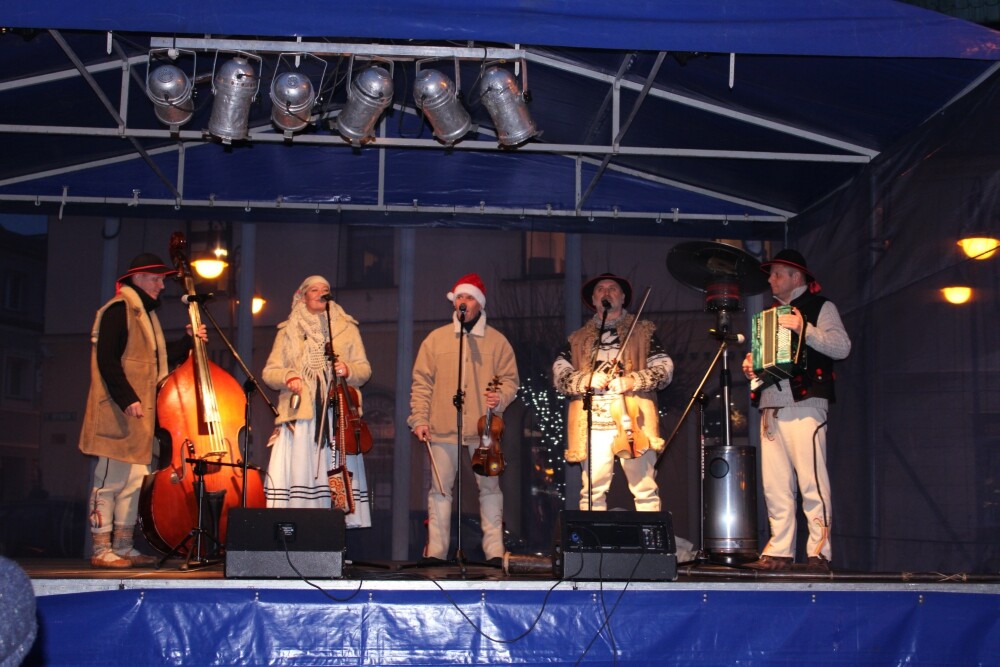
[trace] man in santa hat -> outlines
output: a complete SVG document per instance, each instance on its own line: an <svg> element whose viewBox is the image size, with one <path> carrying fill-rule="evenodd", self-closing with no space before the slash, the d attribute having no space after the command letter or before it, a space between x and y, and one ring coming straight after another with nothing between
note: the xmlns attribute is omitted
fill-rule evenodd
<svg viewBox="0 0 1000 667"><path fill-rule="evenodd" d="M413 368L411 394L411 414L406 422L418 439L428 443L435 476L428 494L428 540L424 550L424 559L434 562L448 562L453 494L458 462L459 422L461 421L461 440L471 458L480 441L477 429L478 420L489 409L500 415L515 398L520 383L514 352L506 337L488 324L485 311L486 289L479 275L471 273L460 277L446 297L453 303L452 322L433 330L421 344ZM503 540L503 499L498 476L474 475L479 491L480 515L483 535L482 546L486 562L500 566L505 551ZM461 371L462 393L456 396ZM461 420L458 413L456 403L461 404ZM457 358L461 346L462 359Z"/></svg>

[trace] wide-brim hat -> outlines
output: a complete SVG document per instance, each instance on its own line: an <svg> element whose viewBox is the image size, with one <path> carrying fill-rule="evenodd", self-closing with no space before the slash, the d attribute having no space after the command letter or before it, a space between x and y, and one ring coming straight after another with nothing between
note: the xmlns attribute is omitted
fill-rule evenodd
<svg viewBox="0 0 1000 667"><path fill-rule="evenodd" d="M624 294L623 308L627 308L630 305L632 297L632 287L628 280L622 277L609 273L603 273L588 280L583 286L581 290L581 297L584 304L592 310L597 311L592 301L593 294L597 284L604 280L612 280L618 283Z"/></svg>
<svg viewBox="0 0 1000 667"><path fill-rule="evenodd" d="M130 263L128 270L118 279L118 282L135 275L142 273L146 273L158 275L172 275L177 273L176 269L168 266L157 255L150 253L142 253L134 258Z"/></svg>
<svg viewBox="0 0 1000 667"><path fill-rule="evenodd" d="M781 249L771 260L761 263L761 269L766 273L770 274L770 267L776 264L783 264L801 271L806 277L807 283L817 281L814 275L807 267L806 260L798 251L791 249Z"/></svg>

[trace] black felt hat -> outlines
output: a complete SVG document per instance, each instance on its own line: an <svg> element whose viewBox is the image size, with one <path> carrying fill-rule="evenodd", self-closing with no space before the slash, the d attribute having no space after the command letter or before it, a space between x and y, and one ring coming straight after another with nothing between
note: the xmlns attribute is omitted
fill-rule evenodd
<svg viewBox="0 0 1000 667"><path fill-rule="evenodd" d="M604 280L612 280L618 283L624 294L623 308L627 308L631 302L632 294L632 287L628 280L619 276L609 273L603 273L592 278L585 283L581 290L581 297L584 304L592 310L597 311L592 301L593 293L598 283Z"/></svg>

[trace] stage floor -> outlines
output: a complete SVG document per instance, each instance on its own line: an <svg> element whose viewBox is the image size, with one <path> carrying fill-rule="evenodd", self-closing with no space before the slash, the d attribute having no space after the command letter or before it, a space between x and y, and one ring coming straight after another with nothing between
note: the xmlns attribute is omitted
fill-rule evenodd
<svg viewBox="0 0 1000 667"><path fill-rule="evenodd" d="M501 567L471 562L461 567L455 563L428 565L417 562L380 561L376 562L344 562L340 578L280 577L227 578L223 562L187 568L183 560L168 560L160 567L108 570L92 568L86 559L15 559L31 579L37 595L46 595L135 588L176 587L254 588L264 586L274 588L310 587L310 582L326 588L356 588L360 581L375 585L410 586L424 582L435 582L467 588L501 588L546 589L558 584L575 588L607 587L678 588L722 588L749 590L812 588L855 590L886 590L933 586L953 591L1000 593L1000 575L979 575L907 572L901 573L868 573L834 570L827 574L809 573L803 564L796 564L790 572L761 572L745 568L705 562L686 563L677 566L677 579L672 581L627 580L623 578L599 580L559 580L545 558L538 556L511 557Z"/></svg>
<svg viewBox="0 0 1000 667"><path fill-rule="evenodd" d="M881 574L837 572L822 576L800 570L776 574L703 563L680 565L676 581L564 581L543 570L544 558L518 563L534 571L513 573L481 564L424 566L412 563L344 563L342 577L329 579L226 578L223 563L185 571L181 561L168 561L161 569L95 570L84 560L20 559L36 593L39 634L26 665L250 664L271 665L774 665L995 664L1000 651L1000 577L915 573Z"/></svg>

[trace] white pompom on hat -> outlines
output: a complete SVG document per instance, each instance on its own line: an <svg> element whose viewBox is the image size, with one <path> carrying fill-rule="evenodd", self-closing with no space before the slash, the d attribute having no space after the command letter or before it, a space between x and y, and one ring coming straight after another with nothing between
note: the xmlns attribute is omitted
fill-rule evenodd
<svg viewBox="0 0 1000 667"><path fill-rule="evenodd" d="M446 295L449 301L454 301L457 294L466 294L472 296L479 303L481 308L485 309L486 302L485 287L483 282L478 274L474 273L470 273L460 277L450 292Z"/></svg>

